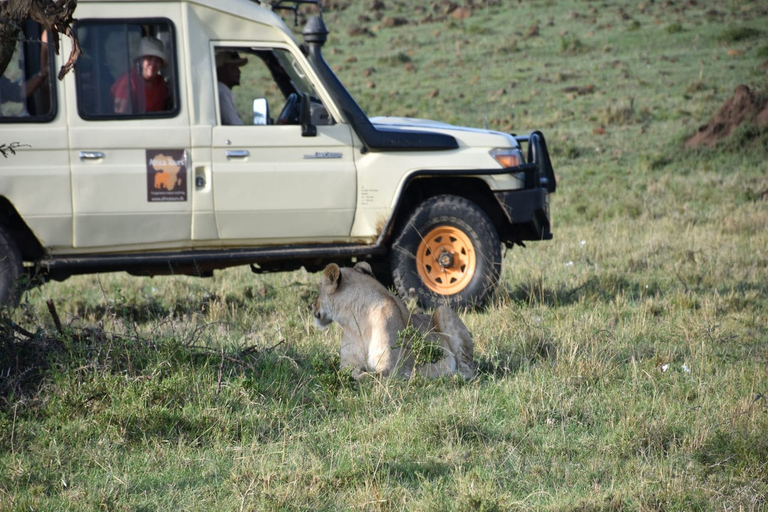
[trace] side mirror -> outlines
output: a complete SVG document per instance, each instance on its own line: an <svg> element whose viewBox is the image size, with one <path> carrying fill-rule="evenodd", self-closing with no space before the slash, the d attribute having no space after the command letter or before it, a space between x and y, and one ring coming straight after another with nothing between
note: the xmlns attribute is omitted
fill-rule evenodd
<svg viewBox="0 0 768 512"><path fill-rule="evenodd" d="M253 125L269 125L269 110L268 103L266 98L257 98L253 100Z"/></svg>

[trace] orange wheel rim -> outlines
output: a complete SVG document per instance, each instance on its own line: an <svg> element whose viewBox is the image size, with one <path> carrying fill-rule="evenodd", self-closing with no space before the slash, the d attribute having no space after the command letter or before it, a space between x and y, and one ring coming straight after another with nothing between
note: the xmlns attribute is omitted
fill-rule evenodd
<svg viewBox="0 0 768 512"><path fill-rule="evenodd" d="M473 245L465 233L459 229L449 226L440 226L430 231L424 236L417 249L416 260L418 274L426 286L433 292L443 295L450 295L458 293L465 289L472 279L476 268L476 256Z"/></svg>

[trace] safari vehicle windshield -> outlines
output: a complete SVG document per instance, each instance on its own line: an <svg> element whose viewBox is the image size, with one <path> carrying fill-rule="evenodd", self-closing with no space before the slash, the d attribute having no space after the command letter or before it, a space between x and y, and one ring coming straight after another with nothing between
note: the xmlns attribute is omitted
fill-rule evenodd
<svg viewBox="0 0 768 512"><path fill-rule="evenodd" d="M313 87L295 59L292 54L286 51L272 51L270 53L280 65L280 70L288 75L298 92L314 93Z"/></svg>

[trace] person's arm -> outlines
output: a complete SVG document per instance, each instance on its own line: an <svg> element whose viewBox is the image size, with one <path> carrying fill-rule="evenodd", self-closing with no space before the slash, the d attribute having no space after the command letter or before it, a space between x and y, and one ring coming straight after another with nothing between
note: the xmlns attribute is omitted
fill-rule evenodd
<svg viewBox="0 0 768 512"><path fill-rule="evenodd" d="M49 71L47 66L41 68L41 70L31 78L25 82L24 89L25 97L28 97L47 83Z"/></svg>

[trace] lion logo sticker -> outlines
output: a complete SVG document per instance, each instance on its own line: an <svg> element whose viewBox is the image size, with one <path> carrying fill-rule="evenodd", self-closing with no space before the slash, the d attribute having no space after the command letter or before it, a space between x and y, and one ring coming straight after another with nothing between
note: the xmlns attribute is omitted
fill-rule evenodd
<svg viewBox="0 0 768 512"><path fill-rule="evenodd" d="M146 150L147 174L147 202L172 202L187 201L187 164L186 151L179 149L170 150L166 149L157 149L153 150Z"/></svg>

